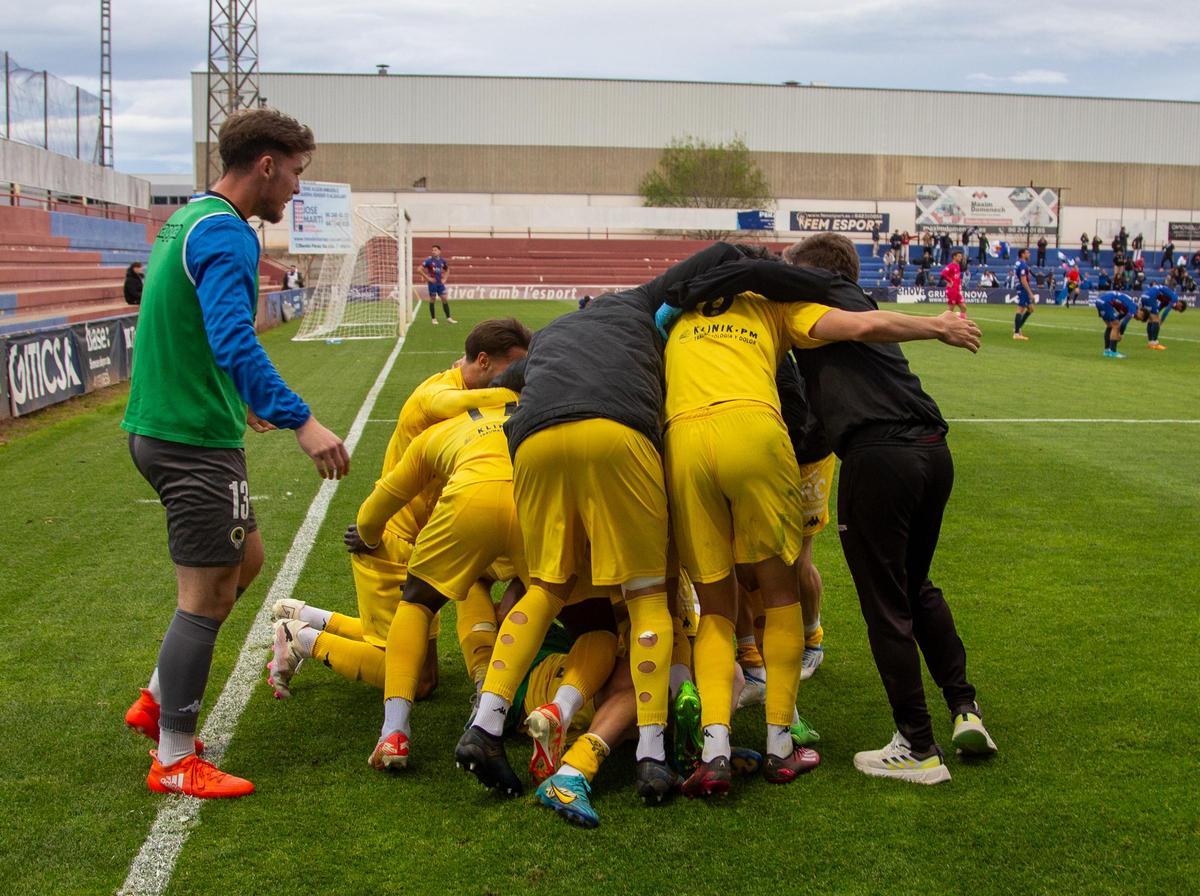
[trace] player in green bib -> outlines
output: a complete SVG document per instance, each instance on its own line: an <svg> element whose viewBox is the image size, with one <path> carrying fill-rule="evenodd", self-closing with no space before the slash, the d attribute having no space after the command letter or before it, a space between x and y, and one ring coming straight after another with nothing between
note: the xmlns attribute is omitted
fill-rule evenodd
<svg viewBox="0 0 1200 896"><path fill-rule="evenodd" d="M194 737L217 634L237 598L262 567L263 548L250 500L242 438L247 423L258 432L291 428L323 478L339 478L349 471L349 456L340 438L319 423L302 399L285 384L256 338L254 323L258 300L259 243L247 217L278 223L316 144L309 128L275 110L255 109L233 114L218 134L224 173L210 191L197 195L162 226L152 248L136 334L130 395L122 427L127 431L134 464L158 494L167 514L168 541L178 583L177 609L164 637L151 681L125 715L126 724L158 742L146 783L152 791L181 793L202 798L243 796L254 791L251 782L223 772L199 756L204 746Z"/></svg>

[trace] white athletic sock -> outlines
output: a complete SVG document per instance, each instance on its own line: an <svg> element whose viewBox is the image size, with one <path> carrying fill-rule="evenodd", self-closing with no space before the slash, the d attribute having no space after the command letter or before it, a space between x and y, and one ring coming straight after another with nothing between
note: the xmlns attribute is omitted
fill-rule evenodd
<svg viewBox="0 0 1200 896"><path fill-rule="evenodd" d="M404 698L396 697L386 699L384 705L384 722L381 731L381 737L385 737L397 731L401 732L407 736L411 736L410 721L412 702Z"/></svg>
<svg viewBox="0 0 1200 896"><path fill-rule="evenodd" d="M299 629L296 635L296 639L301 655L305 658L311 658L314 645L317 638L321 632L311 626Z"/></svg>
<svg viewBox="0 0 1200 896"><path fill-rule="evenodd" d="M816 632L821 626L821 622L819 614L811 625L805 623L804 630L806 636L810 636L816 633Z"/></svg>
<svg viewBox="0 0 1200 896"><path fill-rule="evenodd" d="M319 631L323 631L332 615L332 611L325 610L311 605L307 605L300 610L299 619L308 624Z"/></svg>
<svg viewBox="0 0 1200 896"><path fill-rule="evenodd" d="M767 752L779 758L785 758L791 755L795 748L789 728L784 726L767 724Z"/></svg>
<svg viewBox="0 0 1200 896"><path fill-rule="evenodd" d="M766 680L766 672L765 667L743 667L744 674L747 680L754 679L756 684L763 684Z"/></svg>
<svg viewBox="0 0 1200 896"><path fill-rule="evenodd" d="M584 706L583 694L575 687L570 685L561 685L556 692L553 702L558 708L563 729L569 728L574 715Z"/></svg>
<svg viewBox="0 0 1200 896"><path fill-rule="evenodd" d="M665 745L665 726L657 724L638 726L639 738L636 753L636 760L653 759L666 762Z"/></svg>
<svg viewBox="0 0 1200 896"><path fill-rule="evenodd" d="M670 667L669 674L669 692L672 699L674 699L683 683L692 681L691 671L688 666L681 664L675 664Z"/></svg>
<svg viewBox="0 0 1200 896"><path fill-rule="evenodd" d="M160 741L157 750L160 764L167 766L173 765L195 752L195 732L178 732L167 729L160 729Z"/></svg>
<svg viewBox="0 0 1200 896"><path fill-rule="evenodd" d="M556 774L580 776L581 777L586 777L581 771L573 766L564 763L557 771Z"/></svg>
<svg viewBox="0 0 1200 896"><path fill-rule="evenodd" d="M502 736L506 719L507 712L510 707L511 703L495 694L486 691L481 694L473 725L495 736Z"/></svg>
<svg viewBox="0 0 1200 896"><path fill-rule="evenodd" d="M703 727L703 738L702 761L707 762L721 756L728 758L731 754L730 741L730 730L728 726L716 724Z"/></svg>
<svg viewBox="0 0 1200 896"><path fill-rule="evenodd" d="M800 721L800 717L798 711L798 709L794 709L793 716L793 725Z"/></svg>
<svg viewBox="0 0 1200 896"><path fill-rule="evenodd" d="M162 700L161 689L159 682L159 674L157 665L152 673L147 689L155 701L161 705Z"/></svg>

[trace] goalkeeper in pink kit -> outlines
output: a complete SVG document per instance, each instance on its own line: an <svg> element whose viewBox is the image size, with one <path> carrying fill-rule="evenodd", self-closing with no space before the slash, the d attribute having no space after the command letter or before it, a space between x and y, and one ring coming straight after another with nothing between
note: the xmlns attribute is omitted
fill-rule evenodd
<svg viewBox="0 0 1200 896"><path fill-rule="evenodd" d="M963 319L967 318L962 289L962 268L960 264L962 257L962 250L956 250L952 255L950 263L943 268L941 275L947 283L946 299L948 304L948 310L955 312Z"/></svg>

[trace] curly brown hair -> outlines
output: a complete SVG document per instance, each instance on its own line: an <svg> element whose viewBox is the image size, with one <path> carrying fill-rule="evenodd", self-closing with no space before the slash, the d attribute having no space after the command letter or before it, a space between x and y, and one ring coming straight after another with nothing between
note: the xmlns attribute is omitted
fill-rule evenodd
<svg viewBox="0 0 1200 896"><path fill-rule="evenodd" d="M220 154L225 171L247 169L266 153L276 153L282 155L311 154L316 148L315 138L310 128L278 110L266 108L241 109L229 116L221 126L218 137Z"/></svg>
<svg viewBox="0 0 1200 896"><path fill-rule="evenodd" d="M820 268L842 274L852 280L857 281L860 269L859 257L853 242L841 234L827 232L815 234L786 248L783 253L784 260L789 264Z"/></svg>

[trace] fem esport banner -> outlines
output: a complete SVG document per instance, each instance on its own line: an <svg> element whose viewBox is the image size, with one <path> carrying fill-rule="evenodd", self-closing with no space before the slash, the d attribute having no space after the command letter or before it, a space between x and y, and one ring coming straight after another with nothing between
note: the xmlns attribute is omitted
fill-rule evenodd
<svg viewBox="0 0 1200 896"><path fill-rule="evenodd" d="M1012 187L920 185L916 195L916 228L918 232L932 230L960 233L973 227L991 234L1009 234L1052 235L1057 232L1059 217L1059 196L1056 189L1041 187Z"/></svg>

